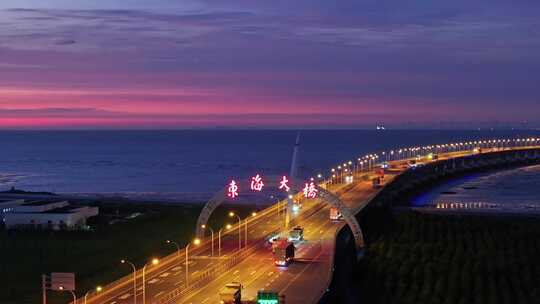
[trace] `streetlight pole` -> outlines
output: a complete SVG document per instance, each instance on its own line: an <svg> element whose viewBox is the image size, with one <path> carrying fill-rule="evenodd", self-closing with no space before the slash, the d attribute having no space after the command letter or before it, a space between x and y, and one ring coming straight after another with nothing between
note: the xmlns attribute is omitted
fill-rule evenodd
<svg viewBox="0 0 540 304"><path fill-rule="evenodd" d="M192 243L188 243L185 248L185 271L186 287L190 286L189 285L189 248L191 244ZM200 240L198 238L193 241L193 242L195 245L199 245L200 244Z"/></svg>
<svg viewBox="0 0 540 304"><path fill-rule="evenodd" d="M176 247L177 251L177 257L180 257L180 247L178 243L174 241L168 240L166 240L167 245L168 244L172 244Z"/></svg>
<svg viewBox="0 0 540 304"><path fill-rule="evenodd" d="M66 290L63 286L59 286L58 290L59 289L61 291L69 291L71 294L73 298L73 304L74 304L78 303L76 301L76 296L74 292L75 291L70 290Z"/></svg>
<svg viewBox="0 0 540 304"><path fill-rule="evenodd" d="M222 256L221 255L221 233L223 229L222 227L218 232L218 257Z"/></svg>
<svg viewBox="0 0 540 304"><path fill-rule="evenodd" d="M133 280L134 304L138 303L137 302L137 298L136 279L136 266L131 262L125 259L122 259L121 262L123 264L127 263L128 264L132 267L133 273Z"/></svg>
<svg viewBox="0 0 540 304"><path fill-rule="evenodd" d="M211 256L214 257L214 230L210 227L204 224L201 227L204 229L208 228L211 232Z"/></svg>
<svg viewBox="0 0 540 304"><path fill-rule="evenodd" d="M146 263L143 268L142 273L142 290L143 304L146 304L146 298L145 281L145 276L146 268L148 265L148 263ZM155 258L151 261L152 265L157 265L159 262L159 260Z"/></svg>
<svg viewBox="0 0 540 304"><path fill-rule="evenodd" d="M90 292L91 291L87 291L84 297L84 304L87 304L87 297ZM102 289L102 287L101 286L97 286L95 290L96 290L96 293L100 292Z"/></svg>
<svg viewBox="0 0 540 304"><path fill-rule="evenodd" d="M188 243L185 248L185 273L186 287L190 286L189 285L189 264L188 266L189 258L188 259L189 252L189 247L191 244L192 243Z"/></svg>
<svg viewBox="0 0 540 304"><path fill-rule="evenodd" d="M237 249L241 250L242 245L241 238L241 219L238 215L233 212L229 212L229 217L236 217L238 220L238 240L239 248Z"/></svg>
<svg viewBox="0 0 540 304"><path fill-rule="evenodd" d="M248 218L247 218L244 220L245 224L245 243L244 241L245 245L245 248L247 248L248 244ZM258 214L256 212L252 212L251 216L254 217Z"/></svg>

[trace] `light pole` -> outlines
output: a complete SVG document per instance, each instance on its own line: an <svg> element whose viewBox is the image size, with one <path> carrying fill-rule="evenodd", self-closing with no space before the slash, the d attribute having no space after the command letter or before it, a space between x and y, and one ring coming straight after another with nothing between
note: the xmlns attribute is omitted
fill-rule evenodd
<svg viewBox="0 0 540 304"><path fill-rule="evenodd" d="M148 265L148 263L146 263L143 268L142 273L142 292L143 304L146 304L146 299L145 282L145 276L146 268ZM152 265L156 265L160 262L159 261L157 258L153 258L151 262Z"/></svg>
<svg viewBox="0 0 540 304"><path fill-rule="evenodd" d="M237 249L241 250L242 243L241 240L241 219L238 215L231 211L230 213L229 211L229 217L236 217L238 220L238 234L239 248Z"/></svg>
<svg viewBox="0 0 540 304"><path fill-rule="evenodd" d="M62 286L60 286L57 288L61 291L68 291L72 294L73 300L73 304L76 304L76 296L74 292L75 291L69 290L64 290L66 289Z"/></svg>
<svg viewBox="0 0 540 304"><path fill-rule="evenodd" d="M133 273L133 281L134 303L135 304L137 303L137 299L136 280L136 268L134 264L129 261L125 259L121 259L123 260L119 261L123 264L128 264L132 267Z"/></svg>
<svg viewBox="0 0 540 304"><path fill-rule="evenodd" d="M84 304L87 304L87 297L90 292L91 291L87 291L84 297ZM101 286L97 286L95 290L97 294L98 293L102 290L102 287Z"/></svg>
<svg viewBox="0 0 540 304"><path fill-rule="evenodd" d="M244 241L245 245L244 245L247 249L248 241L248 219L247 217L244 221L245 225L245 234ZM258 214L256 212L252 212L251 216L254 217Z"/></svg>
<svg viewBox="0 0 540 304"><path fill-rule="evenodd" d="M214 230L210 227L204 224L200 227L204 229L208 228L211 232L211 256L214 257Z"/></svg>
<svg viewBox="0 0 540 304"><path fill-rule="evenodd" d="M218 232L218 257L222 256L221 255L221 233L223 229L222 227ZM231 227L229 226L231 225L227 225L227 228Z"/></svg>
<svg viewBox="0 0 540 304"><path fill-rule="evenodd" d="M185 273L186 287L189 286L189 263L188 265L189 259L189 248L191 244L192 243L188 243L185 248ZM199 245L200 243L200 239L195 239L193 242L194 245Z"/></svg>
<svg viewBox="0 0 540 304"><path fill-rule="evenodd" d="M174 241L168 240L166 240L167 245L168 244L172 244L176 247L177 251L177 257L180 257L180 247L178 243Z"/></svg>

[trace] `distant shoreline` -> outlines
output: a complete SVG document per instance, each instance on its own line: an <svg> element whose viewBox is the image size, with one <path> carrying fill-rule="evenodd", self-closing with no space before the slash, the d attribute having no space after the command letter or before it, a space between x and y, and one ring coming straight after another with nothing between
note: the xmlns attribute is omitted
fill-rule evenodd
<svg viewBox="0 0 540 304"><path fill-rule="evenodd" d="M169 198L165 197L165 194L150 194L146 195L142 193L138 195L135 193L131 194L117 193L61 193L39 192L33 192L19 190L15 192L9 191L0 192L0 197L7 198L33 200L66 200L83 203L92 203L96 202L107 203L118 203L141 204L176 205L189 205L200 206L208 201L202 198L197 198L193 196L189 197L187 194L183 196L179 194L174 197Z"/></svg>

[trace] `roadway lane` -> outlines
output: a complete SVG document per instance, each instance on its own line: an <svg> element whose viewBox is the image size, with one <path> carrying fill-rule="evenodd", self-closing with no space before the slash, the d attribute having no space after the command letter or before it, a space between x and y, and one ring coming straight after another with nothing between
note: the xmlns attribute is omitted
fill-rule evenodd
<svg viewBox="0 0 540 304"><path fill-rule="evenodd" d="M261 247L243 261L201 288L170 303L219 303L217 292L227 283L233 281L243 282L245 286L244 294L246 299L254 298L258 289L274 289L286 295L288 300L295 303L314 303L328 286L333 262L335 236L344 223L333 223L328 220L329 208L324 207L302 221L308 241L298 245L298 258L302 261L292 264L286 269L274 267L272 255L269 248ZM147 304L161 298L165 293L185 285L184 258L183 251L178 260L170 262L155 269L150 268L147 277ZM371 179L375 174L373 169L370 173L362 173L366 178L356 178L354 186L340 196L347 206L356 211L364 207L379 190L372 187ZM250 223L249 238L250 242L266 238L271 232L279 229L283 222L283 216L278 217L277 206L268 207L270 211L257 217L254 222ZM99 297L90 299L88 303L122 304L133 303L133 283L129 281L112 288ZM222 261L216 258L207 258L211 249L208 241L199 248L191 248L189 269L191 277ZM407 169L407 160L390 161L392 168L385 174L384 185ZM232 230L223 237L224 246L229 254L237 248L237 230ZM470 152L439 153L439 160L473 154ZM315 202L306 204L300 214L309 213L315 206ZM142 303L141 290L141 278L138 277L138 302ZM330 185L332 192L343 185ZM313 299L306 295L315 295Z"/></svg>
<svg viewBox="0 0 540 304"><path fill-rule="evenodd" d="M280 291L287 295L287 302L291 299L291 303L313 303L314 298L321 295L314 294L309 284L304 285L305 281L315 275L320 278L327 276L333 252L333 238L339 224L328 221L329 207L324 207L304 221L305 241L296 244L297 248L295 261L287 267L279 267L275 266L272 252L270 247L262 247L255 253L234 267L223 273L220 277L203 287L177 301L176 303L219 303L219 291L224 285L233 281L237 281L243 283L242 300L255 300L258 290L264 289ZM296 290L303 288L301 293L295 292L289 297L289 290ZM331 241L331 246L324 242ZM303 294L299 297L294 295Z"/></svg>
<svg viewBox="0 0 540 304"><path fill-rule="evenodd" d="M181 250L180 255L167 265L159 267L153 267L149 265L146 276L146 293L147 303L157 300L161 296L170 291L185 285L185 259L184 250ZM222 252L223 258L210 258L211 250L210 240L208 240L198 247L191 244L189 266L190 282L199 273L218 263L231 254L237 252L238 248L238 231L234 225L233 228L222 235ZM256 216L248 225L248 245L255 240L260 240L265 238L274 231L276 231L283 226L283 215L278 216L277 207L271 207L270 212L261 216ZM88 304L124 304L133 303L133 286L132 279L126 283L108 292L99 294L98 297L93 297L88 300ZM142 276L137 277L137 302L142 302ZM310 202L303 205L302 212L304 213L317 206L317 202ZM214 239L215 253L217 256L217 234ZM242 238L245 236L244 225L242 225ZM244 239L242 239L242 246L244 246Z"/></svg>

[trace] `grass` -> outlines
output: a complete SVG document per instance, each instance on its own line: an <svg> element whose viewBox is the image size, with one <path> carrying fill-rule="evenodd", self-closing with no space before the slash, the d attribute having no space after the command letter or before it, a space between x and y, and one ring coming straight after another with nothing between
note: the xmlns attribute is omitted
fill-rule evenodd
<svg viewBox="0 0 540 304"><path fill-rule="evenodd" d="M472 216L434 215L407 212L397 216L393 228L377 241L370 245L358 271L361 300L367 303L492 303L535 303L540 296L540 229L540 221L536 219Z"/></svg>
<svg viewBox="0 0 540 304"><path fill-rule="evenodd" d="M130 269L119 263L119 259L126 258L141 267L152 256L162 256L171 253L176 249L164 243L165 239L172 239L182 244L193 238L195 225L201 207L190 205L148 205L112 204L100 204L100 216L88 223L94 228L94 232L12 231L0 230L0 303L34 304L41 302L41 275L53 272L75 272L78 297L99 284L103 285L129 273ZM66 303L71 299L68 293L49 292L49 304ZM219 208L211 220L211 225L217 227L226 221L227 216L225 208ZM111 219L125 216L135 212L142 212L143 216L111 225L107 224ZM247 208L240 208L239 214L247 214Z"/></svg>

